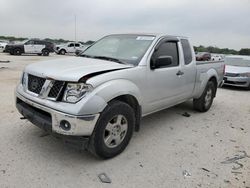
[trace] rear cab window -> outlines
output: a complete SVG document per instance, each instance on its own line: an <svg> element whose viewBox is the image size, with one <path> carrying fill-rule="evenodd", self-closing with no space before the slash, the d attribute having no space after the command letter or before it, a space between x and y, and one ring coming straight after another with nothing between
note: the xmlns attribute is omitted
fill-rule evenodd
<svg viewBox="0 0 250 188"><path fill-rule="evenodd" d="M192 61L192 52L190 44L188 40L186 39L181 39L181 43L183 52L185 65L187 65L191 63Z"/></svg>

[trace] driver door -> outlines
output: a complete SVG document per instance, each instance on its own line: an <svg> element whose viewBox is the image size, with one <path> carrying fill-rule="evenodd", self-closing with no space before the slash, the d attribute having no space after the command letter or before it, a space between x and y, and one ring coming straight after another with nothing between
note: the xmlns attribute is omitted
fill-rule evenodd
<svg viewBox="0 0 250 188"><path fill-rule="evenodd" d="M32 40L30 40L24 44L24 49L25 53L35 53L34 50L35 52L34 41Z"/></svg>
<svg viewBox="0 0 250 188"><path fill-rule="evenodd" d="M70 43L68 46L67 51L69 53L74 53L75 51L75 47L74 43Z"/></svg>
<svg viewBox="0 0 250 188"><path fill-rule="evenodd" d="M180 47L179 41L177 38L169 40L163 39L162 42L160 41L158 45L158 49L154 51L148 63L148 67L147 76L147 85L148 87L146 100L147 100L147 113L162 109L172 105L176 104L183 99L183 91L182 89L183 85L182 72L182 68L179 55ZM172 57L172 63L166 66L161 67L153 68L151 66L153 59L156 59L160 57L165 57L163 56L168 56Z"/></svg>

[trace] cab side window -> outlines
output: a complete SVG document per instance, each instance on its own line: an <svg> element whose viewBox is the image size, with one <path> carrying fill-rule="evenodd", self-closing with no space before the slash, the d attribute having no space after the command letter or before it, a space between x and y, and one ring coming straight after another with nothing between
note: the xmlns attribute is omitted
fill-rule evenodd
<svg viewBox="0 0 250 188"><path fill-rule="evenodd" d="M24 44L29 45L33 45L34 43L34 41L32 40L30 40Z"/></svg>
<svg viewBox="0 0 250 188"><path fill-rule="evenodd" d="M74 43L71 43L67 46L70 47L74 47Z"/></svg>
<svg viewBox="0 0 250 188"><path fill-rule="evenodd" d="M41 45L42 44L41 41L34 41L34 44L37 45Z"/></svg>
<svg viewBox="0 0 250 188"><path fill-rule="evenodd" d="M155 59L159 58L161 56L171 56L173 60L171 64L166 67L172 67L177 66L179 65L179 61L178 48L177 42L165 42L161 44L156 52L154 52L153 57Z"/></svg>

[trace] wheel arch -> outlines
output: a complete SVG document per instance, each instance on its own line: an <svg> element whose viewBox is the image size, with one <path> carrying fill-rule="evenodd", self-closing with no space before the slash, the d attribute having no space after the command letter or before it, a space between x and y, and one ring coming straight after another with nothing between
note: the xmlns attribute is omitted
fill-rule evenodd
<svg viewBox="0 0 250 188"><path fill-rule="evenodd" d="M12 51L14 54L15 50L20 50L21 53L25 53L24 48L25 47L17 46L13 48Z"/></svg>
<svg viewBox="0 0 250 188"><path fill-rule="evenodd" d="M210 81L214 83L215 89L214 96L212 97L215 97L216 96L218 83L217 78L214 76L213 76L207 81L209 82Z"/></svg>
<svg viewBox="0 0 250 188"><path fill-rule="evenodd" d="M104 102L106 103L105 108L111 101L116 100L121 101L126 103L132 107L135 113L136 122L135 129L138 132L141 118L141 114L142 96L139 89L136 84L126 79L117 79L115 80L111 80L104 83L97 87L94 93L96 93L94 95L101 97Z"/></svg>
<svg viewBox="0 0 250 188"><path fill-rule="evenodd" d="M141 107L137 99L133 95L129 94L123 94L125 95L121 95L114 98L109 101L108 104L112 102L113 101L119 101L123 102L127 104L134 110L135 114L136 123L135 124L135 131L137 131L138 132L140 128L141 114Z"/></svg>
<svg viewBox="0 0 250 188"><path fill-rule="evenodd" d="M198 98L202 95L209 81L212 81L215 85L216 90L217 92L218 83L218 79L219 81L218 75L215 69L211 69L206 72L202 73L200 73L200 77L199 77L197 82L196 83L195 90L194 94L195 93L193 98L197 99Z"/></svg>
<svg viewBox="0 0 250 188"><path fill-rule="evenodd" d="M60 48L59 51L60 53L62 50L65 51L67 53L66 49L64 48Z"/></svg>

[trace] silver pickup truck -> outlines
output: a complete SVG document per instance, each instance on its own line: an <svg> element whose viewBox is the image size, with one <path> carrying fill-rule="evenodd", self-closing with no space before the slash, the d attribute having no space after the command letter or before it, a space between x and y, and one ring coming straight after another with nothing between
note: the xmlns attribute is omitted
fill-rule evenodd
<svg viewBox="0 0 250 188"><path fill-rule="evenodd" d="M31 64L24 69L21 80L16 89L16 106L20 113L32 123L69 143L79 146L102 158L111 158L122 152L128 144L134 131L139 131L140 121L142 117L189 100L193 98L194 109L203 112L209 110L216 95L217 86L223 81L224 62L196 62L194 51L187 38L183 37L154 34L119 34L104 37L85 50L79 57L72 57Z"/></svg>

